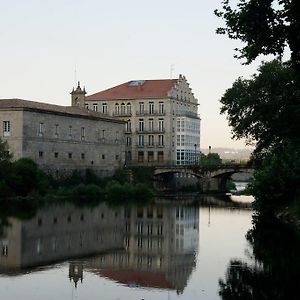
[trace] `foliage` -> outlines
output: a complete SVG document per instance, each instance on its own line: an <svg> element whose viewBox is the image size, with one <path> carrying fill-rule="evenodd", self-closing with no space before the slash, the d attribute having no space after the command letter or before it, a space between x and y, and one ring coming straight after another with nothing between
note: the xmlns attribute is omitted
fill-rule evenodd
<svg viewBox="0 0 300 300"><path fill-rule="evenodd" d="M300 247L300 239L299 234L288 225L281 222L272 214L265 214L255 215L253 229L247 233L247 237L252 249L247 262L235 259L230 262L226 274L226 279L219 281L220 290L219 293L222 299L226 300L235 299L298 299L299 297L298 285L300 276L300 259L299 255Z"/></svg>
<svg viewBox="0 0 300 300"><path fill-rule="evenodd" d="M228 180L226 183L225 189L228 191L235 190L236 190L236 185L235 184L232 180Z"/></svg>
<svg viewBox="0 0 300 300"><path fill-rule="evenodd" d="M8 146L7 141L2 141L1 137L0 140L0 165L4 162L9 162L11 160L12 156L12 155L9 151L9 150Z"/></svg>
<svg viewBox="0 0 300 300"><path fill-rule="evenodd" d="M264 161L261 167L254 173L254 180L251 187L252 194L254 195L259 205L269 206L281 205L290 201L296 196L300 194L300 149L292 145L288 145L283 151L278 150L268 156Z"/></svg>
<svg viewBox="0 0 300 300"><path fill-rule="evenodd" d="M209 153L206 155L203 153L201 153L200 160L200 164L204 166L213 166L220 165L222 163L222 159L220 157L218 153Z"/></svg>
<svg viewBox="0 0 300 300"><path fill-rule="evenodd" d="M14 162L2 162L0 172L0 192L2 198L16 196L20 196L25 197L25 196L37 194L38 195L45 195L49 191L50 185L48 176L40 170L35 162L28 158L22 158Z"/></svg>
<svg viewBox="0 0 300 300"><path fill-rule="evenodd" d="M153 187L153 180L154 172L154 168L152 167L134 166L136 167L130 167L130 170L132 174L132 178L133 182L140 183L142 183L148 186L149 187Z"/></svg>
<svg viewBox="0 0 300 300"><path fill-rule="evenodd" d="M153 193L145 184L141 183L134 184L130 183L121 184L121 183L114 181L110 181L112 182L109 182L105 189L106 196L106 200L110 203L114 204L123 203L141 203L145 202L149 200L154 196Z"/></svg>
<svg viewBox="0 0 300 300"><path fill-rule="evenodd" d="M246 44L240 49L235 49L238 54L234 57L246 59L246 63L248 64L261 54L266 55L270 54L282 57L286 46L288 45L291 52L291 61L294 68L300 71L300 4L299 0L239 0L235 9L229 0L222 0L222 10L215 10L215 14L220 17L225 21L225 27L216 29L218 34L227 34L230 39L237 39Z"/></svg>
<svg viewBox="0 0 300 300"><path fill-rule="evenodd" d="M254 154L257 158L261 158L267 153L271 152L274 148L283 147L287 141L292 141L299 142L298 120L300 119L300 82L295 79L295 72L289 67L276 60L267 63L263 63L259 69L259 73L254 75L248 80L240 78L234 82L231 88L227 90L221 99L222 106L221 113L226 114L233 131L233 136L238 139L245 138L248 144L256 142L256 148Z"/></svg>

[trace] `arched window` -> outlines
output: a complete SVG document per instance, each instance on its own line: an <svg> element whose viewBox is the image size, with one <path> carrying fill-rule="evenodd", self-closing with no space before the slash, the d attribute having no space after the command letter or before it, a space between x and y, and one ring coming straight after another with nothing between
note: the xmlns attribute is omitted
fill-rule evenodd
<svg viewBox="0 0 300 300"><path fill-rule="evenodd" d="M131 103L127 103L127 114L130 115L131 115Z"/></svg>
<svg viewBox="0 0 300 300"><path fill-rule="evenodd" d="M125 105L123 102L121 105L121 115L125 115Z"/></svg>
<svg viewBox="0 0 300 300"><path fill-rule="evenodd" d="M119 115L120 111L119 109L119 105L117 102L115 105L115 115Z"/></svg>

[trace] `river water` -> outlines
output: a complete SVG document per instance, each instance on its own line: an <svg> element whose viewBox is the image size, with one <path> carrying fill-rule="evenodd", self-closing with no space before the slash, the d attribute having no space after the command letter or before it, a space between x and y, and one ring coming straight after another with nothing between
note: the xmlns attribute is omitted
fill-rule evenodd
<svg viewBox="0 0 300 300"><path fill-rule="evenodd" d="M253 248L246 238L247 233L252 227L252 210L247 203L253 199L241 196L223 197L209 196L196 199L189 197L156 199L154 204L143 206L121 206L111 207L103 203L95 207L76 207L70 204L48 206L39 209L33 217L23 220L11 217L2 222L0 237L0 298L5 300L28 299L32 300L101 299L207 299L222 299L220 292L226 282L230 281L230 270L235 267L235 262L242 262L247 265L253 263Z"/></svg>

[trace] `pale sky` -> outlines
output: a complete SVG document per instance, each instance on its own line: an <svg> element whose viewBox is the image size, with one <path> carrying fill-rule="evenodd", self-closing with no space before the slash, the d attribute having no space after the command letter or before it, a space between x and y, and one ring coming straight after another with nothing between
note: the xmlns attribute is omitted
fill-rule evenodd
<svg viewBox="0 0 300 300"><path fill-rule="evenodd" d="M244 148L244 142L231 140L230 129L227 124L226 117L219 114L220 105L219 100L226 89L240 76L248 77L256 71L259 61L244 67L240 62L233 58L234 50L239 44L223 36L215 35L215 29L223 23L213 13L214 9L220 7L220 0L155 0L149 1L125 0L84 0L0 0L0 98L19 98L70 106L70 92L75 84L75 68L78 79L86 87L87 93L91 94L130 80L170 78L171 65L174 65L173 78L177 78L179 74L185 75L200 103L199 112L201 116L201 148L216 147L225 147Z"/></svg>

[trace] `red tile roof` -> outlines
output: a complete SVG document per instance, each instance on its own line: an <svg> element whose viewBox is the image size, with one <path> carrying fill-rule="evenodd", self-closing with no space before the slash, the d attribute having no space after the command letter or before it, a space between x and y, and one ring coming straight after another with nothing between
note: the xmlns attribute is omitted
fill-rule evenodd
<svg viewBox="0 0 300 300"><path fill-rule="evenodd" d="M120 122L115 119L94 111L83 108L76 107L72 106L62 106L51 104L32 101L20 99L12 98L14 99L0 99L0 109L4 109L6 110L13 109L17 109L41 111L47 112L55 114L71 115L76 117L80 117L97 119L101 119L116 122Z"/></svg>
<svg viewBox="0 0 300 300"><path fill-rule="evenodd" d="M164 79L162 80L146 80L130 81L114 87L91 95L86 97L86 101L105 100L128 99L158 98L168 97L168 92L173 88L179 79Z"/></svg>
<svg viewBox="0 0 300 300"><path fill-rule="evenodd" d="M162 272L149 272L143 271L123 270L105 269L94 271L94 272L101 276L117 282L123 284L136 287L146 287L151 288L170 289L174 289L170 282L166 278L166 274Z"/></svg>

